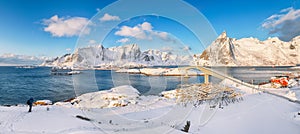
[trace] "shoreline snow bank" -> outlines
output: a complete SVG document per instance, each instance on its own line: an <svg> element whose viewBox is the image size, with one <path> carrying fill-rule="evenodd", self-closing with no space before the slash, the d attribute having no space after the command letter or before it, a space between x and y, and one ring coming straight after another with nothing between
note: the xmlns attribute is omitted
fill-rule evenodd
<svg viewBox="0 0 300 134"><path fill-rule="evenodd" d="M237 90L249 92L244 95L243 101L236 102L221 108L212 108L210 103L208 102L195 107L190 103L185 106L176 104L176 100L157 96L139 96L139 92L134 88L130 86L122 86L113 88L109 90L84 94L76 98L70 102L61 102L46 106L34 106L31 113L27 112L28 106L18 106L6 107L0 106L0 130L4 133L90 133L162 133L166 132L177 133L184 133L179 130L183 128L187 121L191 122L189 133L203 133L207 134L224 133L238 134L243 133L261 133L262 131L268 133L282 133L299 134L300 117L299 113L300 105L290 102L278 97L263 93L257 95L257 92L251 93L250 89L242 90L243 86L227 82L228 85L232 84ZM121 100L130 102L123 108L112 104L120 104ZM85 117L87 120L80 119L76 117ZM207 119L208 116L213 118ZM175 92L175 90L169 92Z"/></svg>
<svg viewBox="0 0 300 134"><path fill-rule="evenodd" d="M200 76L205 75L201 72L196 70L189 70L185 72L184 70L180 70L179 68L150 68L132 69L124 69L124 68L116 71L117 73L121 73L138 74L143 74L149 76L183 76L187 75L190 76Z"/></svg>
<svg viewBox="0 0 300 134"><path fill-rule="evenodd" d="M298 114L300 107L299 105L268 94L252 94L245 97L243 101L226 106L223 109L217 108L214 115L211 108L204 104L198 107L194 107L189 104L185 107L180 105L174 105L175 101L170 101L153 96L145 98L141 97L142 103L135 105L129 105L125 107L120 107L101 109L92 109L90 110L51 105L49 106L35 106L30 114L27 111L28 107L24 106L12 107L4 107L0 106L0 129L2 133L78 133L82 134L99 133L152 133L159 132L184 133L180 131L186 123L186 121L190 121L191 125L189 131L191 133L203 133L207 134L224 133L238 134L243 133L261 133L262 131L266 133L282 133L299 134L300 116ZM211 119L203 125L202 120L208 115L212 115ZM89 121L77 118L78 114L91 120ZM152 100L156 100L154 103Z"/></svg>

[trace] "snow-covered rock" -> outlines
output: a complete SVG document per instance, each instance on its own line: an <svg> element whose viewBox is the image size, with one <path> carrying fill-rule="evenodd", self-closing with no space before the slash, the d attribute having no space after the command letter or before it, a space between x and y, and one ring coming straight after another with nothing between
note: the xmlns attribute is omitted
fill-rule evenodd
<svg viewBox="0 0 300 134"><path fill-rule="evenodd" d="M136 99L138 98L140 94L139 91L131 86L127 85L123 85L125 86L121 86L113 88L109 90L100 91L96 92L88 93L81 95L77 97L69 103L74 103L72 104L76 107L83 108L99 108L118 107L125 106L129 104L134 104L136 103ZM66 105L68 104L62 103L56 104L58 105Z"/></svg>

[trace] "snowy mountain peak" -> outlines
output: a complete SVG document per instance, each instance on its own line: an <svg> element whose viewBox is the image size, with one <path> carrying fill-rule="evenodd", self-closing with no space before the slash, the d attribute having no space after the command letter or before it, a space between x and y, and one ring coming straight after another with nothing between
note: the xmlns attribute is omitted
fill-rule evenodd
<svg viewBox="0 0 300 134"><path fill-rule="evenodd" d="M255 38L248 38L236 39L227 37L226 33L224 32L198 57L196 61L198 65L221 66L227 65L228 66L273 66L294 65L300 63L300 38L296 37L289 42L285 42L276 37L269 38L265 41L261 41Z"/></svg>
<svg viewBox="0 0 300 134"><path fill-rule="evenodd" d="M224 31L219 35L218 39L221 39L224 38L222 39L227 38L227 34L226 31Z"/></svg>
<svg viewBox="0 0 300 134"><path fill-rule="evenodd" d="M132 44L107 48L101 46L91 46L77 49L73 54L67 54L52 60L45 61L42 65L47 66L66 66L75 67L92 68L95 66L130 66L134 67L139 66L157 66L180 65L194 65L195 62L197 65L206 66L271 66L294 65L300 63L300 36L296 37L289 42L282 41L276 37L261 41L256 38L249 37L251 38L234 39L227 36L226 32L223 32L214 42L199 55L191 56L189 55L181 56L157 50L150 49L143 52L137 44Z"/></svg>
<svg viewBox="0 0 300 134"><path fill-rule="evenodd" d="M128 66L132 67L145 66L158 66L181 65L189 65L193 63L193 59L192 56L181 56L175 55L157 50L151 50L141 51L139 46L136 44L129 44L129 45L110 47L111 48L106 48L102 46L91 46L77 49L74 54L65 55L57 58L51 61L46 61L41 65L48 66L66 66L70 67L91 68L100 66L102 67L115 66L119 67L123 66L127 67Z"/></svg>
<svg viewBox="0 0 300 134"><path fill-rule="evenodd" d="M224 32L222 32L214 42L214 43L218 45L215 47L221 47L225 44L229 44L227 43L231 40L229 39L231 38L227 37L227 34L225 30Z"/></svg>

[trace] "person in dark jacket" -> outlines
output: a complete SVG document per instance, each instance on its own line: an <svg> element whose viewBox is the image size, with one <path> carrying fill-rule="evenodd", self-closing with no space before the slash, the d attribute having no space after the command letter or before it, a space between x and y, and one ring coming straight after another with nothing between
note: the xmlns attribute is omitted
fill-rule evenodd
<svg viewBox="0 0 300 134"><path fill-rule="evenodd" d="M29 105L29 111L27 112L31 112L33 103L34 102L33 98L29 98L31 99L27 100L27 104Z"/></svg>

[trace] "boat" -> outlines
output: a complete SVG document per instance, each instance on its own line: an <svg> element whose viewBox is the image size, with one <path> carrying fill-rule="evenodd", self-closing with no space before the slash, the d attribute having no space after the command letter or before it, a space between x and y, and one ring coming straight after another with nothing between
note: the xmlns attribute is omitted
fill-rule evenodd
<svg viewBox="0 0 300 134"><path fill-rule="evenodd" d="M71 71L66 73L69 75L80 74L82 72L78 71Z"/></svg>
<svg viewBox="0 0 300 134"><path fill-rule="evenodd" d="M255 68L250 68L249 71L255 71L257 69Z"/></svg>
<svg viewBox="0 0 300 134"><path fill-rule="evenodd" d="M72 68L64 67L53 67L51 70L51 75L69 75L80 74L81 72L80 71L72 70Z"/></svg>

